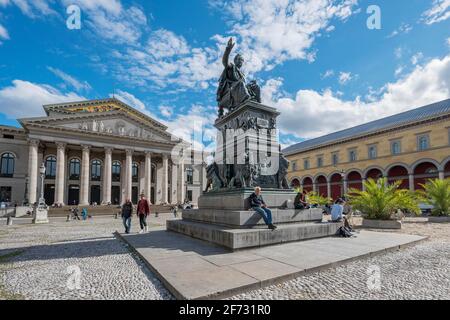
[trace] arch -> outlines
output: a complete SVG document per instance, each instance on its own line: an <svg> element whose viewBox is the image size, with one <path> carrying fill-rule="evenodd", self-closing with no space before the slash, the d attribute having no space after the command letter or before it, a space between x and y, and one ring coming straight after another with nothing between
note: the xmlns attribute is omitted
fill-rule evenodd
<svg viewBox="0 0 450 320"><path fill-rule="evenodd" d="M346 177L347 179L347 184L348 188L356 189L358 190L362 190L363 188L363 181L362 174L360 170L352 170L348 172Z"/></svg>
<svg viewBox="0 0 450 320"><path fill-rule="evenodd" d="M46 170L46 179L55 179L56 177L57 159L56 155L50 154L51 155L47 155L44 161Z"/></svg>
<svg viewBox="0 0 450 320"><path fill-rule="evenodd" d="M388 183L393 183L398 181L402 181L399 187L402 189L409 189L409 173L410 173L409 169L407 165L403 163L396 163L398 164L393 164L389 166L386 170L386 174L388 181Z"/></svg>
<svg viewBox="0 0 450 320"><path fill-rule="evenodd" d="M313 191L313 178L310 176L305 176L302 181L302 185L303 189L304 190L308 192Z"/></svg>
<svg viewBox="0 0 450 320"><path fill-rule="evenodd" d="M424 159L420 159L415 162L410 166L411 168L411 172L414 173L416 169L416 167L423 163L424 162L429 162L435 165L438 170L441 170L442 168L440 163L433 159L429 158L422 158Z"/></svg>
<svg viewBox="0 0 450 320"><path fill-rule="evenodd" d="M291 189L292 188L297 188L301 186L300 179L299 177L293 177L290 182Z"/></svg>
<svg viewBox="0 0 450 320"><path fill-rule="evenodd" d="M414 186L415 190L422 189L424 188L420 184L424 184L430 179L435 179L439 177L439 168L436 164L438 163L434 161L433 162L426 160L422 160L424 161L418 162L414 165Z"/></svg>
<svg viewBox="0 0 450 320"><path fill-rule="evenodd" d="M450 177L450 157L446 158L442 163L441 166L443 169L444 173L444 177Z"/></svg>
<svg viewBox="0 0 450 320"><path fill-rule="evenodd" d="M329 179L331 190L331 195L330 195L332 199L336 199L344 195L343 183L344 183L340 172L334 172L329 175Z"/></svg>
<svg viewBox="0 0 450 320"><path fill-rule="evenodd" d="M375 174L376 171L380 171L378 172L382 174L380 175L383 177L385 176L385 172L383 168L379 166L371 166L365 169L363 173L363 177L366 179L371 178L378 178ZM370 173L370 177L369 175Z"/></svg>
<svg viewBox="0 0 450 320"><path fill-rule="evenodd" d="M316 186L316 190L318 194L324 197L328 197L328 182L327 177L323 174L321 174L316 176L314 182L315 180Z"/></svg>
<svg viewBox="0 0 450 320"><path fill-rule="evenodd" d="M396 162L389 165L388 165L384 171L388 177L389 173L389 171L394 167L400 166L398 167L403 167L407 170L408 174L412 174L413 172L413 171L409 165L405 163L401 162Z"/></svg>
<svg viewBox="0 0 450 320"><path fill-rule="evenodd" d="M359 174L362 178L363 176L364 175L362 170L355 168L354 168L347 170L347 172L345 174L345 179L347 180L349 179L349 175L355 172Z"/></svg>
<svg viewBox="0 0 450 320"><path fill-rule="evenodd" d="M11 179L14 175L15 167L15 163L16 157L14 153L10 152L5 152L1 154L0 159L0 176L3 177L11 177Z"/></svg>

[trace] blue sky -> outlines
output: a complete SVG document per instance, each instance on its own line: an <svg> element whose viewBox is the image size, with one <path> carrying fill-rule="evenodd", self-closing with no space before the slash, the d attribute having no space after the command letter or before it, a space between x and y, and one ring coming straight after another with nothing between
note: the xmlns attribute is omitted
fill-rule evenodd
<svg viewBox="0 0 450 320"><path fill-rule="evenodd" d="M396 1L318 0L309 1L269 0L209 0L136 1L114 0L0 0L0 124L17 125L16 118L42 115L42 104L108 97L114 92L117 97L168 125L172 132L186 139L195 131L198 142L208 145L215 134L212 125L216 115L215 90L221 71L221 55L228 37L233 36L237 43L236 52L241 52L246 59L245 68L249 78L256 78L263 89L263 103L277 107L282 113L279 120L281 142L286 145L450 97L450 0L400 0ZM71 30L66 27L67 7L74 4L81 9L81 30ZM365 23L370 15L366 11L370 5L378 5L381 15L381 29L370 30Z"/></svg>

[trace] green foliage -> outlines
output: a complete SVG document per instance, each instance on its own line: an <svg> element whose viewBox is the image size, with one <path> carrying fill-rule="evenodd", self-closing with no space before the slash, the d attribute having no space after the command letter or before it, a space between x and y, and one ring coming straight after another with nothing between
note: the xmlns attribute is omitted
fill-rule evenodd
<svg viewBox="0 0 450 320"><path fill-rule="evenodd" d="M443 179L445 180L437 179L430 179L425 185L421 185L424 189L424 191L420 191L423 201L433 206L432 215L437 216L450 216L450 179Z"/></svg>
<svg viewBox="0 0 450 320"><path fill-rule="evenodd" d="M392 184L388 184L386 178L381 178L376 181L371 178L364 182L365 192L357 189L350 189L348 193L349 200L354 209L359 210L365 218L379 220L388 220L392 219L394 214L400 210L418 214L421 212L418 205L419 203L417 196L408 190L400 189L399 187L402 182L398 181Z"/></svg>
<svg viewBox="0 0 450 320"><path fill-rule="evenodd" d="M311 191L306 195L307 199L307 202L312 205L324 206L325 205L332 201L330 198L324 197L318 194L317 192Z"/></svg>

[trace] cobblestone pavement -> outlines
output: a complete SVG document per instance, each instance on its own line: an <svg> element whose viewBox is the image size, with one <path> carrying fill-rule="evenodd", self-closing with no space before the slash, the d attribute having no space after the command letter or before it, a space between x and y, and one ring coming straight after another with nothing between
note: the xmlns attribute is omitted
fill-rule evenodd
<svg viewBox="0 0 450 320"><path fill-rule="evenodd" d="M131 254L125 245L114 237L112 232L116 230L122 230L121 219L116 220L110 217L100 217L86 222L76 221L67 222L63 219L55 219L48 225L16 225L8 227L1 225L0 230L0 299L144 299L172 299L171 295L138 258ZM132 232L138 232L138 220L134 219ZM153 217L149 219L153 222L157 220Z"/></svg>
<svg viewBox="0 0 450 320"><path fill-rule="evenodd" d="M311 299L316 300L323 299L342 300L355 299L448 299L450 295L450 224L427 223L420 219L408 219L400 231L390 231L428 236L429 239L412 247L352 262L339 267L313 273L279 284L235 296L230 298L234 300L247 299Z"/></svg>
<svg viewBox="0 0 450 320"><path fill-rule="evenodd" d="M76 221L66 222L62 219L56 219L46 225L28 225L0 226L0 299L174 299L171 295L137 257L130 253L124 244L112 235L113 231L122 229L121 220L104 217L85 222ZM352 262L339 267L313 273L276 285L234 296L230 299L447 299L450 295L450 224L435 224L427 223L422 219L409 219L398 232L430 236L430 239L410 248ZM150 219L153 226L163 225L171 214L162 214L156 219L153 215ZM132 232L138 232L138 221L134 219ZM376 277L379 269L379 283Z"/></svg>

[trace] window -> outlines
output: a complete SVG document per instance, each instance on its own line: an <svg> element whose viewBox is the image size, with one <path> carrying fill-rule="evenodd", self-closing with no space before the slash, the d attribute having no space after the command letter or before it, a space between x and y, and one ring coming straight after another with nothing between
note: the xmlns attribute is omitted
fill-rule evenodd
<svg viewBox="0 0 450 320"><path fill-rule="evenodd" d="M310 168L309 161L310 160L306 159L304 161L304 169L307 170Z"/></svg>
<svg viewBox="0 0 450 320"><path fill-rule="evenodd" d="M297 161L293 161L292 164L292 171L297 171Z"/></svg>
<svg viewBox="0 0 450 320"><path fill-rule="evenodd" d="M319 167L319 168L323 166L323 157L318 157L317 160L317 167Z"/></svg>
<svg viewBox="0 0 450 320"><path fill-rule="evenodd" d="M191 168L186 168L186 180L187 184L188 184L192 185L193 183L193 169Z"/></svg>
<svg viewBox="0 0 450 320"><path fill-rule="evenodd" d="M377 150L376 146L369 146L368 149L368 158L371 159L375 159L377 156Z"/></svg>
<svg viewBox="0 0 450 320"><path fill-rule="evenodd" d="M193 201L193 194L192 190L188 190L187 193L187 200L191 202Z"/></svg>
<svg viewBox="0 0 450 320"><path fill-rule="evenodd" d="M400 141L395 141L391 142L391 154L393 155L397 155L401 153L401 146Z"/></svg>
<svg viewBox="0 0 450 320"><path fill-rule="evenodd" d="M357 161L357 155L356 150L350 150L349 153L349 162L353 162Z"/></svg>
<svg viewBox="0 0 450 320"><path fill-rule="evenodd" d="M4 134L3 137L5 139L14 139L14 135L12 135Z"/></svg>
<svg viewBox="0 0 450 320"><path fill-rule="evenodd" d="M96 181L100 181L101 179L101 164L100 160L93 160L91 166L91 180Z"/></svg>
<svg viewBox="0 0 450 320"><path fill-rule="evenodd" d="M69 180L79 180L80 178L80 170L81 166L80 161L79 159L71 159L69 165Z"/></svg>
<svg viewBox="0 0 450 320"><path fill-rule="evenodd" d="M120 161L114 161L112 164L112 181L116 182L120 182L121 178L121 165Z"/></svg>
<svg viewBox="0 0 450 320"><path fill-rule="evenodd" d="M0 176L3 177L13 177L14 171L15 160L15 156L11 153L7 152L7 153L2 154L0 162Z"/></svg>
<svg viewBox="0 0 450 320"><path fill-rule="evenodd" d="M429 148L429 136L427 135L420 135L422 136L418 136L418 150L421 151L425 150Z"/></svg>
<svg viewBox="0 0 450 320"><path fill-rule="evenodd" d="M9 186L3 187L4 186L0 187L0 202L10 202L11 200L12 191L12 187Z"/></svg>
<svg viewBox="0 0 450 320"><path fill-rule="evenodd" d="M56 167L57 161L56 157L52 156L48 156L50 157L47 157L45 162L46 172L46 179L55 179L56 175Z"/></svg>
<svg viewBox="0 0 450 320"><path fill-rule="evenodd" d="M332 154L332 162L333 166L335 166L339 163L338 154L336 153L334 154Z"/></svg>
<svg viewBox="0 0 450 320"><path fill-rule="evenodd" d="M139 176L139 168L137 163L133 163L132 166L132 181L134 182L138 182ZM169 176L170 177L171 177L170 173Z"/></svg>

